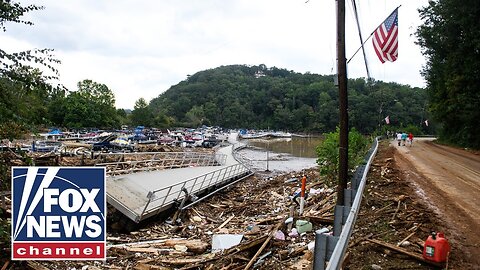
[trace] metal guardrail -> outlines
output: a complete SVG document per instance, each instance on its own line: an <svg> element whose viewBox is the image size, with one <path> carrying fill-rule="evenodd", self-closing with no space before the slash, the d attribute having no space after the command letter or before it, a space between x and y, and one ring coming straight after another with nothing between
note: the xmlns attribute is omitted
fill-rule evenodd
<svg viewBox="0 0 480 270"><path fill-rule="evenodd" d="M243 176L251 171L242 164L241 163L233 165L181 182L171 186L151 191L147 194L148 201L138 218L137 222L149 217L155 215L171 205L172 201L178 201L184 198L188 194L192 194L200 192L223 182L227 179Z"/></svg>
<svg viewBox="0 0 480 270"><path fill-rule="evenodd" d="M241 143L237 143L232 146L232 154L235 160L240 163L244 165L248 170L243 176L237 177L225 185L223 185L212 192L210 192L206 195L201 198L190 203L184 206L184 200L180 205L179 210L183 211L184 210L201 201L208 198L221 191L230 187L252 175L253 175L252 164L251 160L243 156L239 151L248 145Z"/></svg>
<svg viewBox="0 0 480 270"><path fill-rule="evenodd" d="M339 236L327 236L322 234L316 233L315 248L314 270L324 269L324 259L319 256L328 256L330 243L335 245L328 261L327 270L340 269L342 264L343 260L354 225L358 215L363 195L363 191L366 184L366 177L374 157L378 149L378 143L379 137L377 137L367 155L368 159L365 166L361 166L357 169L357 177L360 176L358 173L361 173L361 177L360 181L352 180L352 190L350 190L350 194L354 193L354 200L350 207L346 203L342 211L335 211L335 219L343 220L346 215L345 211L349 212L348 216L345 221L338 224L343 227ZM335 227L334 229L334 235L335 235Z"/></svg>
<svg viewBox="0 0 480 270"><path fill-rule="evenodd" d="M233 156L237 161L245 166L251 171L253 170L253 164L252 160L239 153L239 151L248 147L249 146L243 143L237 143L233 145Z"/></svg>
<svg viewBox="0 0 480 270"><path fill-rule="evenodd" d="M129 218L137 223L168 209L181 202L179 209L186 208L185 203L193 204L239 181L252 174L250 161L236 152L245 145L240 144L216 153L179 152L121 153L100 154L97 158L96 166L107 166L107 173L112 179L112 186L118 181L120 189L112 189L113 193L108 195L107 199L109 203ZM222 165L217 168L199 170L200 175L169 186L153 184L149 189L150 182L156 183L158 176L149 175L138 189L133 190L127 186L133 184L128 176L115 176L124 173L131 173L148 170L190 167L201 167ZM233 154L234 162L230 156L230 150ZM196 197L202 195L201 199Z"/></svg>
<svg viewBox="0 0 480 270"><path fill-rule="evenodd" d="M100 153L95 159L95 166L105 166L108 175L114 175L144 171L148 171L162 169L180 168L194 166L219 166L225 164L227 156L223 154L217 153L180 152L141 152L137 153Z"/></svg>

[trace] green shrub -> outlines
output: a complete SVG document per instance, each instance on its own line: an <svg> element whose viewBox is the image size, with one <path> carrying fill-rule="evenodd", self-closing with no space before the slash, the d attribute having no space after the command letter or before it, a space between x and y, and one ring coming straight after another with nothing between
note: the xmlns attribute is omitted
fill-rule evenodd
<svg viewBox="0 0 480 270"><path fill-rule="evenodd" d="M338 176L339 152L339 128L337 127L336 131L325 134L324 133L325 139L321 144L317 146L316 150L318 158L317 163L320 167L320 174L326 177L326 185L330 187L334 186L337 182ZM353 128L349 133L348 140L349 140L348 159L348 168L351 173L356 167L363 162L369 142L365 137Z"/></svg>

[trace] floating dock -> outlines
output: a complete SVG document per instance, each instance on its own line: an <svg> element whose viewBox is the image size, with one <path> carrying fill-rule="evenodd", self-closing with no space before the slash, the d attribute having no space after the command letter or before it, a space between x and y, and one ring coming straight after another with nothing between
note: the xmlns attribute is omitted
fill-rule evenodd
<svg viewBox="0 0 480 270"><path fill-rule="evenodd" d="M214 154L199 156L197 161L191 152L188 161L179 162L188 167L159 170L155 171L144 171L149 166L137 167L141 170L132 170L132 173L116 175L114 168L124 167L127 161L118 161L123 166L118 166L118 162L100 163L96 166L107 166L108 175L106 180L107 188L107 202L133 221L137 223L168 209L182 201L184 197L212 191L235 180L252 174L250 166L238 158L234 157L234 151L242 146L229 145L221 148ZM171 164L179 164L172 161ZM197 162L192 163L192 159ZM199 166L193 164L203 164ZM156 161L161 162L158 158Z"/></svg>

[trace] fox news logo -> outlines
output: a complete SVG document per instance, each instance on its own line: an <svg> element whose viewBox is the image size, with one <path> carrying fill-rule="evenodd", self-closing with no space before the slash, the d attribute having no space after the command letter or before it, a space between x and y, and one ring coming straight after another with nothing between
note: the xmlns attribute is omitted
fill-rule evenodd
<svg viewBox="0 0 480 270"><path fill-rule="evenodd" d="M91 167L13 167L12 175L12 260L82 260L105 259L106 255L105 242L106 235L105 216L106 209L105 182L105 168Z"/></svg>

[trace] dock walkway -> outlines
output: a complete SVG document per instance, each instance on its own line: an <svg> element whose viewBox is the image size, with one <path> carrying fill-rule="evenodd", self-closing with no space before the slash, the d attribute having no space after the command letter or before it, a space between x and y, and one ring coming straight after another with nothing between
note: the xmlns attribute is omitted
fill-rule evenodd
<svg viewBox="0 0 480 270"><path fill-rule="evenodd" d="M107 176L107 202L135 222L139 222L170 208L177 202L181 201L186 195L193 195L217 188L239 178L243 177L252 173L249 167L242 162L237 161L234 156L234 144L220 148L217 152L226 156L225 161L222 165L216 166L202 166L170 169L157 171L150 171L119 175Z"/></svg>

